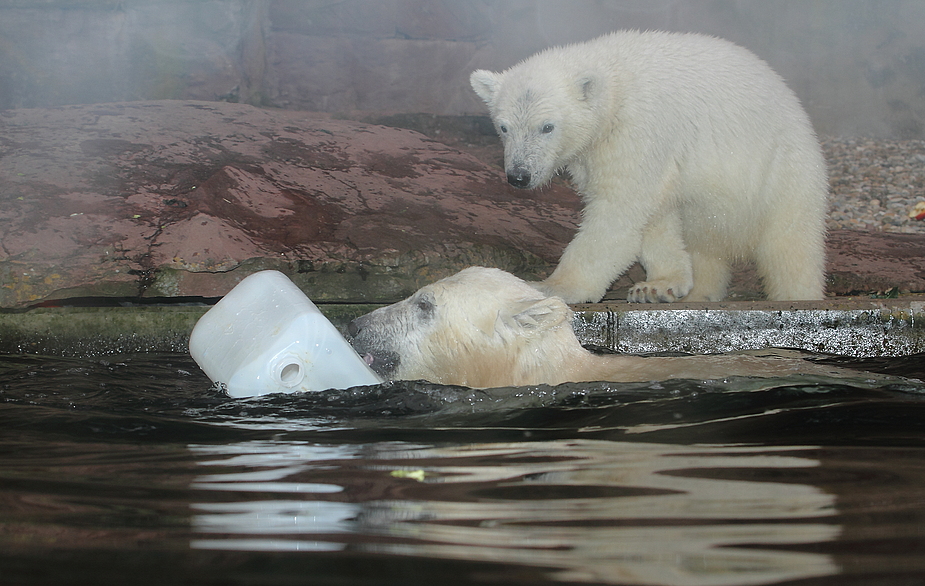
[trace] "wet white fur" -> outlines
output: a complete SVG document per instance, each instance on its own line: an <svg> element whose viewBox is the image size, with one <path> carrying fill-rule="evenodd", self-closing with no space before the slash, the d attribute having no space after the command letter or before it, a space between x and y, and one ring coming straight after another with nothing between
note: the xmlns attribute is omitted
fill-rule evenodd
<svg viewBox="0 0 925 586"><path fill-rule="evenodd" d="M528 188L540 187L560 170L568 172L585 205L580 230L565 250L555 271L540 286L570 302L598 302L615 279L637 259L647 271L647 280L630 289L630 301L719 300L726 295L732 260L754 260L770 300L822 299L824 290L824 238L828 188L825 162L809 120L794 94L768 65L749 51L724 40L701 35L657 32L617 32L586 43L548 49L499 74L479 69L470 76L473 89L487 104L504 143L506 170L525 169L532 175Z"/></svg>
<svg viewBox="0 0 925 586"><path fill-rule="evenodd" d="M399 366L390 378L401 380L425 380L437 383L484 388L589 381L643 381L682 378L707 380L737 375L766 377L800 373L831 374L836 370L823 368L799 359L732 355L675 357L603 356L592 353L582 347L572 329L572 312L561 298L545 296L529 283L498 269L472 267L423 288L407 299L363 316L365 346L361 351L393 353L400 357Z"/></svg>

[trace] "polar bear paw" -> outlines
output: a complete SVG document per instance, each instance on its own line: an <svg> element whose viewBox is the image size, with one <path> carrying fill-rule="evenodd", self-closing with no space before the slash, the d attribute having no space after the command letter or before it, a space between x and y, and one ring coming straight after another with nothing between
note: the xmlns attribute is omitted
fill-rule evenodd
<svg viewBox="0 0 925 586"><path fill-rule="evenodd" d="M647 303L674 302L680 300L690 292L691 286L686 286L679 283L666 280L656 280L637 283L629 289L627 300L632 303Z"/></svg>

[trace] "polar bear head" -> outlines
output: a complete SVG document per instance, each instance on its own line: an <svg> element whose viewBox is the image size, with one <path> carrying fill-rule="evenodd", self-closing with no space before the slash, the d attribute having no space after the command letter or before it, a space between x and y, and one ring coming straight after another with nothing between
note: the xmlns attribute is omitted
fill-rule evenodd
<svg viewBox="0 0 925 586"><path fill-rule="evenodd" d="M569 362L569 352L583 352L571 328L572 312L560 298L545 296L521 279L498 269L472 267L421 289L407 299L364 315L349 324L348 333L351 344L375 371L386 378L401 380L419 380L476 387L518 386L547 380Z"/></svg>
<svg viewBox="0 0 925 586"><path fill-rule="evenodd" d="M547 51L539 54L502 73L478 70L471 73L470 82L477 95L486 103L505 150L505 169L508 181L514 187L531 189L544 185L561 169L573 162L601 133L600 125L603 115L604 77L586 69L587 63L579 65L562 58L569 53Z"/></svg>

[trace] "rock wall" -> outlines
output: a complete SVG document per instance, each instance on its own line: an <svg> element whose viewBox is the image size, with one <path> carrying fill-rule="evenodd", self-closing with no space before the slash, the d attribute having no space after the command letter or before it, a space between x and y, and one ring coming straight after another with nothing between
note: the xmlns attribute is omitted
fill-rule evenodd
<svg viewBox="0 0 925 586"><path fill-rule="evenodd" d="M653 28L722 35L753 50L780 72L803 100L820 134L908 138L925 138L925 3L915 0L816 0L812 2L768 2L764 0L635 0L600 2L593 0L396 0L331 2L323 0L5 0L0 3L0 109L148 99L224 100L290 109L332 112L420 112L454 115L484 111L468 86L468 74L476 67L504 68L546 46L581 40L619 28Z"/></svg>
<svg viewBox="0 0 925 586"><path fill-rule="evenodd" d="M411 130L335 119L321 114L261 109L249 105L214 102L163 100L11 110L0 113L0 308L18 308L80 298L221 297L250 272L270 268L285 272L315 301L385 303L404 297L421 286L470 265L497 266L532 280L550 271L578 226L581 205L577 196L560 180L532 192L508 187L499 165L490 163L500 155L496 138L490 146L460 150ZM925 291L925 236L838 231L829 234L829 293L839 295L888 291ZM732 299L759 298L761 285L754 271L744 270L732 284ZM481 128L431 127L468 145L484 136ZM627 287L644 276L636 265L614 287L608 298L625 300Z"/></svg>
<svg viewBox="0 0 925 586"><path fill-rule="evenodd" d="M577 227L580 203L568 188L554 185L535 194L509 188L500 170L416 132L295 112L262 110L248 105L212 102L160 101L13 110L0 114L0 307L22 307L53 299L93 296L132 298L223 295L241 279L256 270L271 268L285 272L315 300L379 302L397 300L427 283L471 265L497 266L533 279L543 275L557 259Z"/></svg>

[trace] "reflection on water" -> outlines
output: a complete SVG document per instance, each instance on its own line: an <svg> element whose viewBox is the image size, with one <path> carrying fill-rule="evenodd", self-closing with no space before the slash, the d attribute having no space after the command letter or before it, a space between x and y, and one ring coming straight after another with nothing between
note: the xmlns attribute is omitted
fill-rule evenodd
<svg viewBox="0 0 925 586"><path fill-rule="evenodd" d="M190 545L195 548L261 551L332 551L342 549L342 545L332 541L312 540L311 536L351 532L349 521L359 515L360 506L345 502L312 500L312 496L343 492L343 487L333 484L298 481L299 476L317 467L319 462L359 457L356 450L335 446L320 446L294 442L273 442L258 441L220 446L189 446L195 455L219 458L200 461L201 465L237 470L199 476L192 483L192 488L210 491L229 491L262 494L263 499L226 502L193 503L192 527L199 533L239 535L218 540L194 539Z"/></svg>
<svg viewBox="0 0 925 586"><path fill-rule="evenodd" d="M187 355L160 354L84 359L0 355L0 584L135 584L261 584L531 584L563 583L721 585L797 582L802 586L904 586L925 581L925 383L906 379L798 377L628 384L595 383L483 391L410 382L319 393L232 400L215 391ZM868 367L898 374L921 373L922 356Z"/></svg>
<svg viewBox="0 0 925 586"><path fill-rule="evenodd" d="M791 447L774 449L734 446L680 446L619 442L574 440L564 441L428 447L387 444L379 446L328 446L291 442L251 442L222 446L190 445L202 465L224 469L195 478L194 488L251 492L250 500L207 499L194 505L193 528L204 537L192 542L196 548L295 551L319 551L352 548L381 553L544 566L562 581L653 584L761 584L838 572L829 555L780 550L774 546L825 542L838 536L834 497L814 487L786 481L788 470L818 466L819 462L804 455L806 448ZM783 482L721 479L726 472L743 471L777 471ZM328 480L324 483L306 481L316 475Z"/></svg>

